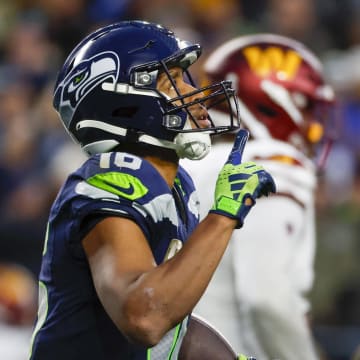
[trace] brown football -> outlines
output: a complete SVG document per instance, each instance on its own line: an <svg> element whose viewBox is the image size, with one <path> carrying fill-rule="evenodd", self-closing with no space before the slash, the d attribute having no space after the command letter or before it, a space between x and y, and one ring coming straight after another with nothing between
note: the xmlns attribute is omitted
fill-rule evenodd
<svg viewBox="0 0 360 360"><path fill-rule="evenodd" d="M193 314L190 319L188 326L188 329L180 349L178 360L234 360L238 358L228 341L212 326L203 319Z"/></svg>

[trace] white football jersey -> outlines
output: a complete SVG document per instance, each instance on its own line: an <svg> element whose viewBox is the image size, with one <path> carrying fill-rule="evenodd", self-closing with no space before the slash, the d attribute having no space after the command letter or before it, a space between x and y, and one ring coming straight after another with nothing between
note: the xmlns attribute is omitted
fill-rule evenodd
<svg viewBox="0 0 360 360"><path fill-rule="evenodd" d="M260 360L274 359L311 360L316 358L305 316L310 306L305 294L312 288L314 275L313 266L315 251L314 194L316 183L316 176L314 164L300 152L289 144L275 140L250 140L245 146L243 161L253 161L262 165L274 177L277 193L259 199L246 218L243 227L239 230L234 231L231 241L217 270L203 297L195 308L195 312L207 319L224 334L236 351L254 356ZM206 216L214 201L214 191L218 174L225 162L232 147L232 142L216 141L207 157L199 161L183 161L182 165L189 171L194 181L199 195L201 218Z"/></svg>

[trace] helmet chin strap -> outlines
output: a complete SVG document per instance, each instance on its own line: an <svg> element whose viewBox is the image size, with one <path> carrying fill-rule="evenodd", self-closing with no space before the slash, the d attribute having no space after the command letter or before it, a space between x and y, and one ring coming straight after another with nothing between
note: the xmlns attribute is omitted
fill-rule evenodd
<svg viewBox="0 0 360 360"><path fill-rule="evenodd" d="M195 132L179 133L175 136L174 141L162 140L146 134L140 135L138 141L144 143L174 150L177 154L179 158L187 158L191 160L199 160L205 157L209 153L211 146L211 139L209 133L193 131ZM84 120L78 123L78 129L87 127L98 128L110 133L123 136L125 137L127 133L127 129L103 123L103 122L92 120ZM116 146L120 141L108 139L108 140L99 141L88 144L82 149L89 154L92 154L100 152L105 152ZM190 124L186 124L184 130L189 128Z"/></svg>
<svg viewBox="0 0 360 360"><path fill-rule="evenodd" d="M172 142L158 140L163 144L158 146L174 149L179 158L186 158L190 160L199 160L205 157L209 153L211 146L211 139L209 134L204 132L198 132L194 131L192 132L184 133L180 133L175 136L173 144ZM192 129L191 122L188 115L184 126L184 130ZM168 99L171 99L166 93L162 92L162 95Z"/></svg>
<svg viewBox="0 0 360 360"><path fill-rule="evenodd" d="M209 153L211 146L211 139L210 134L205 132L200 132L195 130L191 132L182 133L178 133L175 137L173 142L164 140L161 140L148 135L143 135L139 137L139 141L154 145L171 149L175 150L175 151L179 158L186 158L192 160L199 160L205 157ZM192 129L191 124L191 120L188 118L184 126L184 130Z"/></svg>
<svg viewBox="0 0 360 360"><path fill-rule="evenodd" d="M205 157L209 153L211 146L211 140L210 135L206 133L194 132L193 133L189 132L190 133L180 133L175 136L174 142L163 140L158 139L149 135L142 135L139 137L139 141L145 143L165 148L172 149L175 151L179 158L186 158L192 160L199 160Z"/></svg>

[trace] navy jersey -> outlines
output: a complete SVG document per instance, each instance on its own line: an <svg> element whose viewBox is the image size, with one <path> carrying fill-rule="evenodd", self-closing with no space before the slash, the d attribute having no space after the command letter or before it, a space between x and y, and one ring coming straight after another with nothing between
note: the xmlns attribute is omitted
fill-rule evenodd
<svg viewBox="0 0 360 360"><path fill-rule="evenodd" d="M199 221L198 203L192 180L185 171L180 167L172 190L153 166L145 160L129 154L113 152L95 155L85 162L81 168L70 175L58 195L51 209L43 253L43 258L39 281L39 306L38 317L33 336L30 360L73 360L132 359L136 360L163 359L176 359L179 348L186 329L186 319L167 334L158 345L149 349L129 343L107 315L95 291L87 259L81 244L82 239L97 222L107 216L122 216L133 220L140 226L148 241L155 260L159 264L172 256L179 250Z"/></svg>

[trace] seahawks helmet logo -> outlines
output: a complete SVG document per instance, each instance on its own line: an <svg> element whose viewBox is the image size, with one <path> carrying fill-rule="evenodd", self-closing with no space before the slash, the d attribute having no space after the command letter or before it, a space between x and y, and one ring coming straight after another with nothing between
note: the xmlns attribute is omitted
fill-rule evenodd
<svg viewBox="0 0 360 360"><path fill-rule="evenodd" d="M77 107L90 91L104 81L111 82L115 85L117 81L119 73L120 63L118 56L113 52L106 52L100 53L88 59L83 60L77 64L75 59L75 66L71 71L59 85L55 96L59 105L58 106L58 110L67 128L68 128Z"/></svg>

